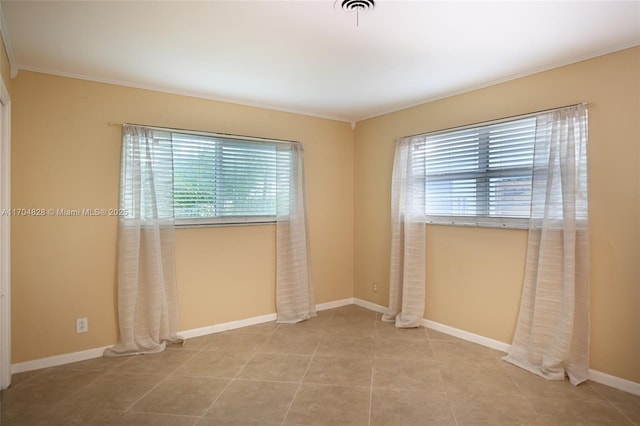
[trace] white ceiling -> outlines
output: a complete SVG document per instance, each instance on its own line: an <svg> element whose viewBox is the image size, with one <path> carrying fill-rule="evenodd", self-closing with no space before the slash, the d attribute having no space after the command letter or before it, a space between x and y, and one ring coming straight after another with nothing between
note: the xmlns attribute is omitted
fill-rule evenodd
<svg viewBox="0 0 640 426"><path fill-rule="evenodd" d="M466 1L413 1L377 0L375 9L357 15L343 11L335 1L50 1L3 0L4 30L14 71L24 69L160 90L351 121L356 121L443 97L640 44L640 1L617 2L613 1Z"/></svg>

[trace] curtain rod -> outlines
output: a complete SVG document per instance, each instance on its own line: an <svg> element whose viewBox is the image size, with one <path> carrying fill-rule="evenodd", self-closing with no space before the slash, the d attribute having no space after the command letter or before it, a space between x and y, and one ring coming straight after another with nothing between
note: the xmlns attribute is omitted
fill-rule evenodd
<svg viewBox="0 0 640 426"><path fill-rule="evenodd" d="M159 126L151 126L134 123L122 123L108 122L107 126L120 127L127 125L131 125L144 127L155 130L181 132L198 135L204 135L208 136L213 135L217 136L237 139L241 138L253 140L295 143L301 143L298 141L272 139L266 138L262 138L250 136L229 134L176 128L171 128ZM523 118L542 113L572 106L583 105L589 107L595 104L591 102L581 102L573 104L540 110L528 113L510 116L492 120L472 123L467 125L457 126L409 135L404 137L413 137L456 129L461 129L470 128L482 124L491 124L516 118Z"/></svg>
<svg viewBox="0 0 640 426"><path fill-rule="evenodd" d="M187 129L173 128L157 126L152 126L141 124L124 122L124 123L107 122L107 125L114 127L123 127L126 125L139 126L154 130L169 132L176 132L204 136L213 136L232 139L238 139L251 140L261 142L289 143L302 144L298 141L279 139L263 138L259 137L242 135L230 134L223 133L202 131Z"/></svg>
<svg viewBox="0 0 640 426"><path fill-rule="evenodd" d="M592 102L580 102L578 103L540 110L528 113L509 116L492 120L477 122L466 125L457 126L414 134L406 136L402 136L401 138L408 138L449 131L454 129L458 130L462 130L480 125L490 125L517 118L524 118L542 113L573 106L582 105L586 107L594 105Z"/></svg>

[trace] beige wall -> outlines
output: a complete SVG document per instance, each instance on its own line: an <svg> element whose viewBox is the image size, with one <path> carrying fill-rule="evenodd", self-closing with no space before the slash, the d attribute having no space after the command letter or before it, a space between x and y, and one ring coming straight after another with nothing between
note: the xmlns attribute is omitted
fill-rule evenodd
<svg viewBox="0 0 640 426"><path fill-rule="evenodd" d="M305 146L313 278L317 304L353 296L353 132L347 123L199 99L21 71L13 82L12 205L19 208L72 209L118 207L121 129L106 124L127 122L301 141ZM116 219L108 217L48 217L14 217L12 223L12 359L14 363L113 344L117 338L115 290ZM184 330L275 312L275 234L274 225L177 230L177 263L182 325ZM75 334L75 318L87 316L89 320L89 333Z"/></svg>
<svg viewBox="0 0 640 426"><path fill-rule="evenodd" d="M634 48L393 113L358 123L355 133L355 250L355 296L386 306L388 291L390 228L390 184L395 140L403 136L552 108L585 101L593 103L589 110L589 185L591 232L591 368L640 383L640 172L640 48ZM512 340L519 306L526 248L526 231L429 226L427 232L427 275L426 318L435 321L508 343ZM378 283L378 293L373 292L372 283Z"/></svg>
<svg viewBox="0 0 640 426"><path fill-rule="evenodd" d="M590 102L589 176L592 255L591 311L592 327L591 368L640 383L640 228L636 220L640 217L640 128L640 48L635 48L360 122L354 132L344 123L268 110L45 75L23 71L10 83L13 103L12 205L24 208L108 208L117 206L120 144L120 128L105 125L109 122L129 122L295 140L305 142L314 279L318 304L354 296L386 306L388 295L390 180L395 140L401 136L514 115L584 101ZM118 338L115 305L115 260L116 222L114 218L24 217L12 221L12 295L13 363L112 344ZM526 231L430 226L427 231L427 283L426 318L501 341L510 342L517 317L526 248ZM178 230L177 257L183 330L274 312L274 226L253 226ZM75 335L75 317L89 316L90 333Z"/></svg>
<svg viewBox="0 0 640 426"><path fill-rule="evenodd" d="M11 87L12 81L10 77L10 63L7 54L2 36L0 34L0 75L6 86L10 96L11 96L12 92L12 88Z"/></svg>

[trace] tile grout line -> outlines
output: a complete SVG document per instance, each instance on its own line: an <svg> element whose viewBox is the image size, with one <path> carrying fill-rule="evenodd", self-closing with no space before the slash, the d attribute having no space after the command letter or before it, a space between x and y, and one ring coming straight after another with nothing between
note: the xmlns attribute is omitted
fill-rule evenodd
<svg viewBox="0 0 640 426"><path fill-rule="evenodd" d="M612 401L605 395L596 388L591 386L588 381L586 384L588 384L591 389L595 392L605 401L617 411L626 419L630 422L631 425L637 426L638 424L632 419L622 410Z"/></svg>
<svg viewBox="0 0 640 426"><path fill-rule="evenodd" d="M443 391L446 396L448 403L449 409L453 419L455 426L459 426L459 424L450 394L447 387L446 383L442 374L442 364L438 360L433 345L431 337L429 334L428 329L424 326L424 330L428 340L432 355L437 367L439 376L443 386Z"/></svg>
<svg viewBox="0 0 640 426"><path fill-rule="evenodd" d="M186 351L193 352L192 356L187 359L179 366L171 372L167 374L167 376L145 393L132 404L120 413L121 416L127 413L138 403L171 377L176 375L174 373L183 365L195 357L198 353L202 352L207 345L206 345L196 350L185 349L177 349L165 348L164 352L168 350L182 351ZM184 339L181 345L184 348L186 343L188 339ZM152 413L155 414L167 414L165 413ZM200 418L203 416L192 416ZM134 355L137 356L146 356L144 355ZM130 360L125 362L126 365ZM141 374L139 373L130 373L133 374ZM130 359L134 359L132 355ZM210 344L214 342L210 342Z"/></svg>
<svg viewBox="0 0 640 426"><path fill-rule="evenodd" d="M376 331L377 315L374 319L374 330L373 345L373 349L372 364L370 377L369 396L368 422L368 426L371 426L372 420L373 396L373 383L376 359L375 355L376 335Z"/></svg>
<svg viewBox="0 0 640 426"><path fill-rule="evenodd" d="M90 376L96 375L95 379L79 387L78 390L81 394L88 387L92 387L96 380L100 380L111 375L118 375L123 374L132 376L131 380L135 382L138 380L134 377L138 375L152 374L156 376L156 380L160 380L155 385L151 383L143 387L143 391L148 386L152 387L147 392L130 405L127 403L128 407L113 410L109 408L109 411L113 411L118 418L124 417L125 418L132 415L141 416L140 419L146 418L152 414L156 415L160 415L168 417L177 416L190 418L185 421L190 425L195 426L195 424L202 424L209 421L216 421L216 419L221 417L207 417L206 414L216 404L222 403L223 396L226 392L230 392L230 387L233 383L237 384L246 381L273 383L271 382L283 383L287 383L288 385L286 393L286 397L290 398L290 402L282 401L286 404L280 408L279 412L284 416L281 422L278 422L276 417L273 424L283 426L298 418L301 414L307 415L311 413L306 411L308 409L307 405L312 402L306 397L312 395L308 393L311 391L313 395L317 395L315 399L322 398L322 394L328 391L328 387L326 390L321 387L311 389L310 384L315 384L332 386L334 385L348 387L360 388L361 390L357 392L360 396L357 398L362 402L358 405L361 407L358 411L364 415L363 411L366 409L367 405L364 401L363 398L366 393L367 385L361 382L359 386L352 383L350 384L339 384L335 380L344 381L339 378L345 378L345 374L340 374L330 381L322 383L325 379L324 378L314 379L314 375L309 376L308 381L306 378L310 371L314 372L317 368L311 369L311 366L317 365L316 361L322 361L323 365L325 362L324 357L346 358L350 360L351 356L342 354L333 354L335 348L339 353L344 352L341 348L344 345L350 345L349 340L344 340L343 337L349 336L348 331L351 330L354 338L359 341L363 338L362 331L362 327L358 327L357 321L362 321L361 326L366 325L366 320L369 320L371 325L371 317L361 317L358 312L352 312L350 313L355 315L353 324L350 320L348 316L346 317L342 314L349 314L350 311L344 311L340 310L336 312L331 312L328 316L321 318L324 320L329 319L328 323L323 321L319 323L320 327L316 328L314 325L310 330L303 328L300 330L305 335L309 336L318 332L310 343L316 342L313 348L308 346L304 348L307 353L305 354L288 354L285 352L263 352L266 354L272 353L289 356L294 355L304 356L307 361L307 366L299 365L298 371L297 375L279 376L276 377L293 377L291 381L272 380L268 378L264 378L259 380L252 379L253 375L250 373L254 371L252 366L251 370L246 368L251 362L253 366L261 363L255 364L256 360L258 360L262 352L266 350L266 343L271 339L275 339L279 341L280 339L274 337L277 330L283 330L282 325L275 324L261 330L264 339L261 346L255 346L248 351L246 351L243 357L247 362L234 363L237 369L233 375L229 374L228 377L215 377L221 381L216 386L220 386L218 393L219 394L213 395L212 401L209 405L202 406L202 411L198 410L201 414L193 414L163 413L154 411L157 406L146 406L150 409L146 409L142 406L135 410L132 409L138 404L141 404L140 400L148 399L149 401L161 393L165 393L170 387L172 380L183 377L183 371L187 371L185 365L192 362L193 358L203 353L210 352L205 350L214 346L218 349L232 350L232 348L212 342L201 344L201 342L197 341L193 344L193 349L187 340L185 348L190 355L185 354L178 356L177 352L180 352L181 348L175 346L168 348L167 352L172 352L167 359L160 359L161 363L158 367L162 371L162 366L169 367L168 372L161 373L145 372L146 360L140 363L134 359L134 356L127 357L123 362L104 364L98 364L98 366L92 365L82 366L85 368L75 368L71 367L68 369L71 373L70 377L75 377L77 373L89 373ZM611 424L616 423L632 426L633 425L640 426L633 415L635 412L633 409L633 405L637 400L633 399L629 400L631 403L631 411L627 410L627 406L628 404L626 399L622 399L615 393L611 394L607 392L607 388L603 387L595 386L595 383L591 383L587 382L585 387L587 387L593 392L591 396L582 394L577 394L570 389L566 389L562 388L564 393L557 396L559 398L566 397L569 404L574 400L582 401L589 405L584 407L592 407L604 416L605 414L609 419L617 419L617 423L615 421L611 420ZM465 408L465 400L460 400L456 397L458 390L454 382L446 381L444 380L449 373L448 369L444 367L449 365L446 360L449 358L448 346L452 346L450 345L442 346L441 342L449 339L441 339L436 336L433 339L429 334L430 329L423 328L423 332L428 341L428 346L438 371L433 373L438 375L444 386L444 395L447 399L442 401L442 406L439 401L438 404L442 409L442 414L446 415L451 425L455 426L459 426L466 421L465 420L468 414ZM376 420L373 420L373 406L374 408L373 399L373 391L380 396L382 395L378 392L382 389L392 389L392 387L388 387L382 383L377 383L376 364L379 373L383 374L387 366L384 363L384 359L397 359L386 352L387 350L381 350L381 358L376 357L375 353L379 343L382 349L389 344L395 346L395 342L400 340L392 340L397 339L403 340L406 335L398 334L388 334L394 329L383 327L379 321L379 317L378 315L373 318L373 352L371 364L371 368L369 371L365 370L360 372L370 372L368 388L369 387L368 421L365 424L364 420L364 416L360 417L361 424L371 426L378 423L382 417L380 415L380 407L377 407ZM543 386L539 392L536 388L530 388L527 381L522 381L519 375L507 368L501 368L500 371L505 374L506 381L503 382L503 386L507 388L511 388L510 393L512 395L517 395L522 398L518 403L523 409L523 419L528 418L533 415L532 419L543 420L552 422L557 419L554 413L546 413L545 406L540 406L540 411L535 408L538 403L538 398L555 399L555 395L549 395ZM28 376L14 387L17 389L21 388L25 385L27 390L32 387L33 384L39 385L39 381L46 382L39 379L47 379L49 382L49 375L44 368L40 373ZM49 413L49 408L54 408L63 405L68 408L69 404L69 401L65 396L66 404L62 403L55 403L44 405L47 409L46 413L43 412L38 414L38 418L46 419L50 416L70 419L72 414L65 411L61 413ZM334 334L336 330L330 326L336 325L331 322L335 320L338 324L342 324L347 319L346 323L353 325L355 327L348 327L343 330L339 328L339 334ZM470 351L464 351L459 355L470 356L475 360L478 355L472 350ZM297 351L296 344L294 344L292 348L290 344L286 345L287 346L279 349L284 350L290 350ZM331 417L327 417L328 413L321 407L319 412L317 414L328 419ZM233 395L227 393L227 398L223 401L231 400L236 401L235 391ZM383 407L382 411L392 413L397 411L393 411L394 407ZM333 337L340 337L339 341L337 345L333 344ZM121 371L127 368L127 366L132 367L134 372ZM425 345L421 351L422 354L426 354L427 345ZM579 415L581 410L579 409L574 409L575 413L571 414ZM217 411L216 411L215 416L221 416L225 414ZM61 390L64 391L68 388L61 385L59 386ZM57 371L59 367L53 367L49 370ZM496 414L495 417L503 418L505 416ZM407 374L412 375L411 371L417 371L415 370L408 370ZM135 398L138 392L134 392L132 396ZM533 408L533 413L529 414L530 408ZM456 350L456 355L458 349L457 344L455 348L451 348ZM248 373L244 373L245 377L243 378L243 373L246 369ZM377 402L384 401L382 398L377 400ZM176 362L170 362L167 366L167 361L178 361ZM222 384L223 380L227 380L226 384ZM296 405L297 409L293 410L293 405ZM461 415L461 419L457 419L457 415ZM176 368L171 369L172 365L176 365ZM317 407L312 410L315 414ZM29 412L25 412L25 416L30 414ZM414 334L412 337L421 337ZM434 375L432 379L438 380ZM212 370L215 375L217 370ZM294 416L289 420L289 415ZM323 352L320 352L320 348L323 348ZM379 361L383 362L383 365L380 365ZM289 371L285 365L285 371ZM195 370L189 369L189 371L197 371L197 369ZM386 338L392 339L387 342ZM498 361L499 365L505 365L503 364ZM198 373L202 373L205 371L198 371ZM61 370L66 371L67 367ZM230 411L229 415L234 416ZM286 337L284 332L284 335L279 337ZM348 351L348 353L353 353L353 351ZM244 396L240 398L244 401ZM277 343L273 340L270 340L274 343ZM463 349L464 345L459 347ZM85 405L81 405L80 407L85 407ZM162 386L161 390L157 389ZM327 343L327 347L323 346ZM322 370L318 370L318 372L322 372ZM300 371L304 371L301 375ZM447 375L443 374L447 371ZM428 383L424 381L420 383ZM317 405L317 401L313 403ZM512 424L508 422L504 424ZM296 337L299 334L295 333ZM437 353L435 348L438 348ZM536 405L533 405L535 400ZM420 403L419 402L417 407L419 407ZM430 381L434 384L436 382ZM252 403L246 402L250 405ZM30 418L29 416L24 419ZM140 371L136 371L137 368ZM168 386L164 386L165 383ZM304 393L302 391L304 387ZM206 399L204 402L206 405ZM353 411L351 408L349 411ZM394 383L393 381L389 383ZM486 405L485 402L482 403ZM234 370L229 371L233 372Z"/></svg>
<svg viewBox="0 0 640 426"><path fill-rule="evenodd" d="M207 412L209 411L229 387L238 377L239 375L253 358L260 352L256 350L253 354L238 371L233 378L231 378L227 384L223 389L209 405L204 411L200 418L201 419L205 417ZM270 333L265 342L269 340L275 333L280 327L279 323L276 328Z"/></svg>
<svg viewBox="0 0 640 426"><path fill-rule="evenodd" d="M193 357L186 361L185 360L185 364L187 362L198 354L202 352L205 352L205 348L209 347L210 345L214 344L217 339L219 333L212 333L213 337L212 341L203 346L199 349L196 352ZM198 420L194 423L194 426L203 418L206 413L210 408L212 404L211 404L203 411L203 415L197 416ZM231 381L231 379L229 382L221 392L214 400L215 401L224 391ZM189 339L185 339L183 342L182 346L184 347Z"/></svg>
<svg viewBox="0 0 640 426"><path fill-rule="evenodd" d="M82 373L84 374L92 372L102 373L96 377L89 382L65 396L57 402L52 404L44 404L44 406L51 408L61 406L65 406L64 401L70 398L72 398L76 395L81 393L83 389L87 388L99 379L107 375L109 371L89 370L73 369L69 369L69 371ZM55 366L51 368L56 368Z"/></svg>
<svg viewBox="0 0 640 426"><path fill-rule="evenodd" d="M121 412L124 414L130 411L134 406L162 384L170 378L173 374L180 366L179 366L170 372L159 382L148 391L146 392L129 406ZM200 351L190 351L194 353L180 365L186 363L196 355ZM149 356L143 354L141 355L132 355L135 356ZM146 374L144 373L130 373L133 374Z"/></svg>
<svg viewBox="0 0 640 426"><path fill-rule="evenodd" d="M235 375L235 376L229 379L229 381L222 390L203 412L203 413L200 417L200 418L204 418L205 417L207 412L209 412L213 406L236 379L240 373L246 366L255 356L257 352L254 352L253 354Z"/></svg>
<svg viewBox="0 0 640 426"><path fill-rule="evenodd" d="M304 382L304 379L306 376L322 342L326 334L327 333L323 330L320 338L313 352L310 357L309 362L301 378L297 388L288 406L285 414L281 423L281 426L284 426L287 418L298 394ZM329 321L332 319L335 311L332 311L329 319L327 320Z"/></svg>
<svg viewBox="0 0 640 426"><path fill-rule="evenodd" d="M377 334L376 332L378 328L378 324L382 319L378 320L378 315L376 312L373 318L373 340L372 363L370 381L369 399L368 422L368 426L372 425L373 396L373 390L374 376L376 360L376 355L375 357L376 349Z"/></svg>
<svg viewBox="0 0 640 426"><path fill-rule="evenodd" d="M533 395L527 394L519 384L512 374L505 370L505 372L510 381L514 384L520 396L522 396L533 410L535 414L536 418L538 418L542 415L534 403L532 399Z"/></svg>

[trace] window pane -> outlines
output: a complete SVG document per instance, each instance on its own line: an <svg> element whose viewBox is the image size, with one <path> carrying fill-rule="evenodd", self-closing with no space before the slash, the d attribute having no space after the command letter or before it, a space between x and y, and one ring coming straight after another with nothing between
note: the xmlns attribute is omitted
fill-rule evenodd
<svg viewBox="0 0 640 426"><path fill-rule="evenodd" d="M173 133L175 217L179 219L217 218L232 217L254 217L275 216L276 210L276 142L267 142L244 140L220 137L183 134Z"/></svg>
<svg viewBox="0 0 640 426"><path fill-rule="evenodd" d="M201 136L178 134L173 134L174 176L174 205L176 218L207 217L216 217L216 205L217 185L218 179L217 173L218 159L216 153L219 149L218 144L215 140Z"/></svg>
<svg viewBox="0 0 640 426"><path fill-rule="evenodd" d="M470 130L450 132L427 138L424 155L428 174L433 175L476 170L479 163L479 141L478 132L475 128Z"/></svg>
<svg viewBox="0 0 640 426"><path fill-rule="evenodd" d="M528 218L530 214L531 192L531 185L532 181L530 176L516 177L491 178L489 187L490 195L490 216L509 217L521 217Z"/></svg>
<svg viewBox="0 0 640 426"><path fill-rule="evenodd" d="M221 181L219 195L220 215L227 216L254 216L275 215L276 168L275 155L275 144L261 144L233 141L226 141L222 144L221 153L221 167L220 171Z"/></svg>
<svg viewBox="0 0 640 426"><path fill-rule="evenodd" d="M451 180L429 181L427 184L426 211L428 215L467 216L473 216L477 215L478 208L477 203L477 186L475 179L460 179L458 180Z"/></svg>
<svg viewBox="0 0 640 426"><path fill-rule="evenodd" d="M478 218L528 218L530 213L532 173L536 124L536 117L531 117L457 130L453 130L418 136L413 139L412 175L415 183L422 181L426 190L425 212L431 222L451 223L466 217L474 219L462 223L479 223Z"/></svg>
<svg viewBox="0 0 640 426"><path fill-rule="evenodd" d="M525 119L491 126L487 129L489 132L489 167L494 170L515 167L532 167L533 161L533 154L535 134L535 118Z"/></svg>

